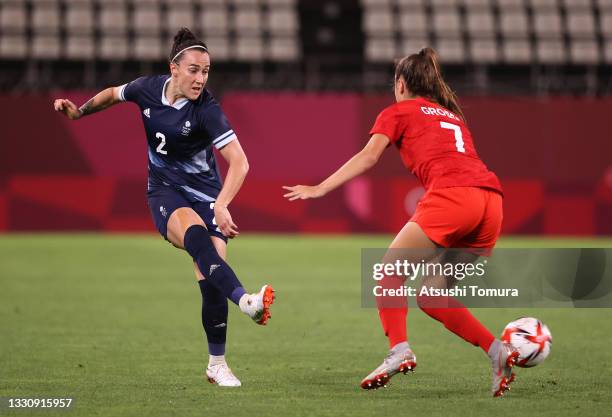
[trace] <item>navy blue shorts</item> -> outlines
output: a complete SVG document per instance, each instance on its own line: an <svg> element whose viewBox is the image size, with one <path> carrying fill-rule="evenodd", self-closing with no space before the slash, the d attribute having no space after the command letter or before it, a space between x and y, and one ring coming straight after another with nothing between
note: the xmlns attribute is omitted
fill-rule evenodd
<svg viewBox="0 0 612 417"><path fill-rule="evenodd" d="M215 221L214 216L214 202L191 202L180 191L169 186L154 186L149 189L147 193L148 204L156 227L161 235L167 240L167 222L171 215L176 209L184 207L192 208L203 220L211 236L215 236L227 242L227 238L222 234Z"/></svg>

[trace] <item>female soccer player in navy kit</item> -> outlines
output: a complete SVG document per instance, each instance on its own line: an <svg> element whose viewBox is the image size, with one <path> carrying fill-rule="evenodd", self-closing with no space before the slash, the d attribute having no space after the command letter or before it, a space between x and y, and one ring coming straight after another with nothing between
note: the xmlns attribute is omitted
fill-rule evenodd
<svg viewBox="0 0 612 417"><path fill-rule="evenodd" d="M241 386L240 381L235 377L225 361L225 349L229 298L258 324L265 325L270 317L270 305L275 301L272 286L264 285L259 293L247 294L237 277L225 261L227 240L240 234L227 207L238 192L248 171L248 162L235 134L219 105L205 88L211 67L209 49L185 27L176 34L169 58L170 75L142 77L121 86L108 88L99 93L79 108L67 99L54 100L54 109L74 120L124 101L130 101L139 105L148 143L148 203L155 223L161 235L175 246L185 250L192 256L203 302L201 316L209 347L209 362L206 372L209 382L224 386ZM213 145L230 165L224 183L222 183L213 152Z"/></svg>
<svg viewBox="0 0 612 417"><path fill-rule="evenodd" d="M434 260L439 248L474 248L485 251L493 247L500 233L502 217L502 191L497 176L487 169L476 153L471 136L455 95L442 78L436 54L431 48L424 48L418 53L403 58L396 66L394 87L396 103L381 111L370 133L371 137L365 148L319 185L284 187L288 191L285 195L289 200L319 198L372 167L386 148L392 143L397 147L404 163L421 181L427 190L414 215L391 243L390 249L413 249L421 256ZM494 396L502 396L514 379L512 369L518 354L509 346L497 339L457 300L447 297L417 297L418 306L430 316L444 324L447 329L485 351L491 360L493 371L492 392ZM381 365L362 380L361 388L373 389L385 386L393 375L411 370L416 366L416 358L407 341L406 326L407 306L404 299L401 307L377 298L379 314L385 334L389 339L390 352ZM439 286L453 284L452 280L437 280ZM472 261L478 256L468 253ZM390 250L388 254L392 260L394 251Z"/></svg>

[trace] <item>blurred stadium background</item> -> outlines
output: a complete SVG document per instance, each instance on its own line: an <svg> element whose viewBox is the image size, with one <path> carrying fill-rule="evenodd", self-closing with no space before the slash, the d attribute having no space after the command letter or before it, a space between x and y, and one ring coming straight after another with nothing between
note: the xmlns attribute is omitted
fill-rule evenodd
<svg viewBox="0 0 612 417"><path fill-rule="evenodd" d="M506 191L504 234L587 235L612 235L612 151L608 123L612 107L612 0L167 0L1 0L0 5L0 113L4 122L0 158L0 231L71 230L153 231L144 198L146 169L143 134L137 110L121 106L72 124L50 110L53 97L66 96L79 104L103 87L125 83L140 75L166 72L171 38L181 25L194 29L210 46L214 68L208 85L219 98L245 148L253 169L233 208L242 230L264 232L396 232L411 213L423 189L406 173L395 152L387 152L384 161L370 173L324 200L287 205L281 198L280 184L317 182L366 142L367 132L378 111L392 102L391 87L393 60L429 44L439 51L446 76L460 96L482 158L502 178Z"/></svg>

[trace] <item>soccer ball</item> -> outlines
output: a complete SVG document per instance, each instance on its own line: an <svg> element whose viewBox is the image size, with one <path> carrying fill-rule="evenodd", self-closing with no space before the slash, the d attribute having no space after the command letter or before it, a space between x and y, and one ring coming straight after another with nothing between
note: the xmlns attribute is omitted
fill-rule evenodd
<svg viewBox="0 0 612 417"><path fill-rule="evenodd" d="M519 352L519 356L517 360L517 366L526 368L535 366L543 362L550 353L552 342L552 336L550 331L546 325L536 318L528 317L522 317L508 324L503 331L501 338L503 342L508 343Z"/></svg>

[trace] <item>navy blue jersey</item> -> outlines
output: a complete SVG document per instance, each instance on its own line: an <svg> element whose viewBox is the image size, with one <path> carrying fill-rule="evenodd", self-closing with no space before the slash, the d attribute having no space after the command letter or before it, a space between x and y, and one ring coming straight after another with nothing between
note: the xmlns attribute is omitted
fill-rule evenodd
<svg viewBox="0 0 612 417"><path fill-rule="evenodd" d="M222 182L217 166L212 146L220 149L237 138L219 105L208 91L204 90L198 99L193 101L183 98L170 105L165 95L165 89L170 80L169 74L160 76L142 77L120 87L120 100L136 103L140 108L148 142L149 190L157 186L169 186L182 190L193 201L201 201L210 202L215 201L222 187Z"/></svg>

